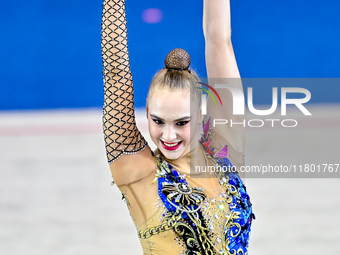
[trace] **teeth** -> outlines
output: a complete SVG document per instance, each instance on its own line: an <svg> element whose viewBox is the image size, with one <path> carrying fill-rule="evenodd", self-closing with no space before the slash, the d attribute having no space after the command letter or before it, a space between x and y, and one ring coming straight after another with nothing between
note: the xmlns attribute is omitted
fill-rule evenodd
<svg viewBox="0 0 340 255"><path fill-rule="evenodd" d="M179 143L180 142L173 144L169 144L163 141L164 144L169 147L173 147L178 145Z"/></svg>

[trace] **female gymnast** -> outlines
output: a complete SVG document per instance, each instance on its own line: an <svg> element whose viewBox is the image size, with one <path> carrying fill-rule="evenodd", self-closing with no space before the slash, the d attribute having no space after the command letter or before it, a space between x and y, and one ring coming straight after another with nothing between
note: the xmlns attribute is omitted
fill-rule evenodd
<svg viewBox="0 0 340 255"><path fill-rule="evenodd" d="M199 79L193 70L189 69L190 55L183 49L174 49L166 56L165 67L156 74L151 83L147 99L147 117L150 136L157 147L156 152L152 151L135 125L133 82L129 64L125 7L125 0L104 0L102 18L102 50L104 85L103 125L108 159L113 178L123 195L135 225L145 255L159 254L247 254L251 223L254 216L249 198L242 180L232 167L241 167L244 163L244 144L245 136L244 127L212 126L212 119L232 119L239 122L245 116L232 116L232 94L226 89L216 89L224 105L218 107L208 99L207 115L203 115L200 107L202 96ZM230 83L242 89L240 77L231 42L230 9L229 0L204 0L203 27L206 46L205 50L208 78L231 78ZM220 167L229 171L203 171L196 173L190 173L190 166Z"/></svg>

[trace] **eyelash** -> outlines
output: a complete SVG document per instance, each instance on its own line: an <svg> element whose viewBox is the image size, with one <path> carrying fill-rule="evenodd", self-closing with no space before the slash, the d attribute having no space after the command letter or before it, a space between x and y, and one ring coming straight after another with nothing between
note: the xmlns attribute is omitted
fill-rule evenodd
<svg viewBox="0 0 340 255"><path fill-rule="evenodd" d="M164 124L161 120L153 119L152 119L155 123L159 125ZM159 123L160 122L162 123Z"/></svg>
<svg viewBox="0 0 340 255"><path fill-rule="evenodd" d="M176 125L181 126L183 126L187 124L188 123L190 122L188 121L179 121L181 122L177 122ZM151 119L158 125L160 125L164 124L164 122L160 120L155 119ZM180 123L182 124L179 124Z"/></svg>
<svg viewBox="0 0 340 255"><path fill-rule="evenodd" d="M184 126L185 125L190 122L188 121L179 121L181 122L176 123L176 125L180 126ZM181 125L178 125L180 123L185 123Z"/></svg>

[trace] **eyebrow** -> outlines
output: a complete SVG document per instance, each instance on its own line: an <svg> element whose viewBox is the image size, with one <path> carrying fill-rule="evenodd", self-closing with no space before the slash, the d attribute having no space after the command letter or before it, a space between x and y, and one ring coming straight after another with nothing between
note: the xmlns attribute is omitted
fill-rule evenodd
<svg viewBox="0 0 340 255"><path fill-rule="evenodd" d="M191 116L187 116L174 120L175 122L180 121L186 120L191 118ZM157 116L158 115L150 114L151 117L164 121L164 119Z"/></svg>

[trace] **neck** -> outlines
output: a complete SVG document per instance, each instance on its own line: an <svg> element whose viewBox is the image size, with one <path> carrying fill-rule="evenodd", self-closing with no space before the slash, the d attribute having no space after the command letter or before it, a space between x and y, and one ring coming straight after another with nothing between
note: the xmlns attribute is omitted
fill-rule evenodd
<svg viewBox="0 0 340 255"><path fill-rule="evenodd" d="M170 163L175 169L184 174L189 175L190 173L190 167L191 163L193 165L197 162L198 154L198 146L195 146L197 147L193 149L189 152L183 156L177 159L169 159L165 157L162 155L166 161Z"/></svg>

